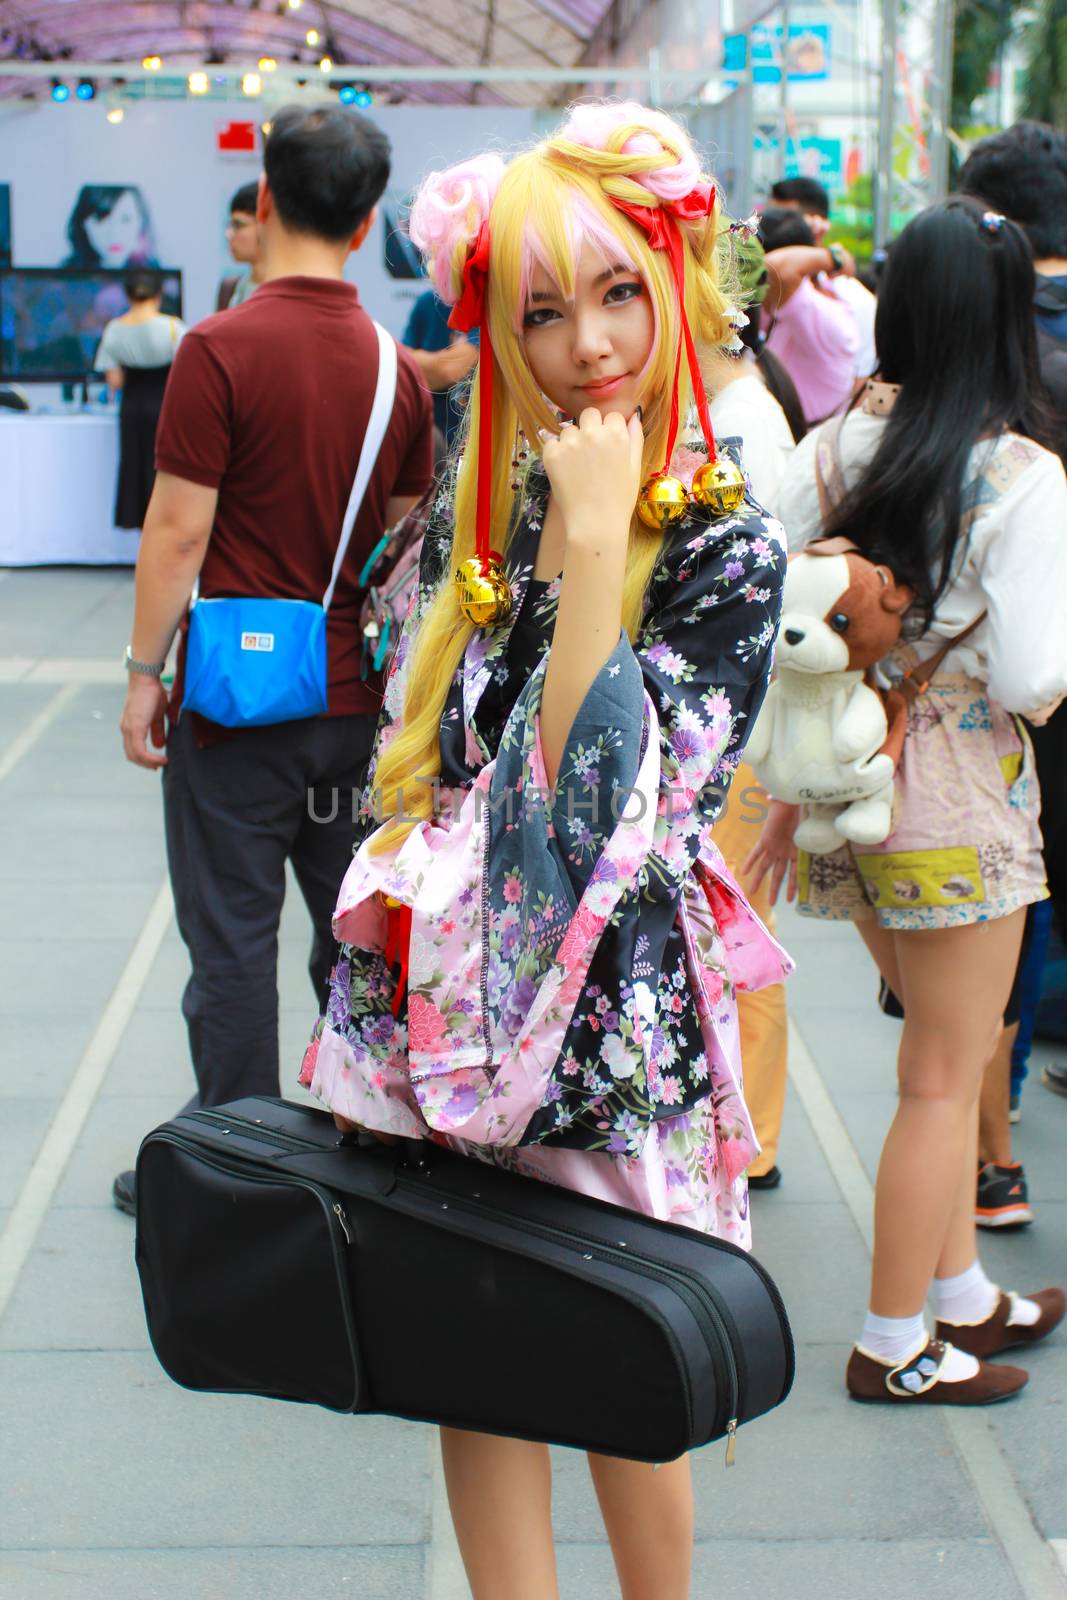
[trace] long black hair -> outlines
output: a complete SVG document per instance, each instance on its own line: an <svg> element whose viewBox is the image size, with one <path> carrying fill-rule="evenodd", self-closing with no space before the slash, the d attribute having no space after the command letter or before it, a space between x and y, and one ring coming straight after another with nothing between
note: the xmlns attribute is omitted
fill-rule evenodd
<svg viewBox="0 0 1067 1600"><path fill-rule="evenodd" d="M1021 229L968 197L953 197L918 214L891 246L879 297L875 329L881 379L902 386L873 459L828 518L825 532L848 535L871 558L889 566L898 580L915 590L917 613L927 622L953 575L960 542L964 477L970 453L978 440L1012 430L1055 449L1056 425L1040 376L1032 307L1034 272L1030 247Z"/></svg>
<svg viewBox="0 0 1067 1600"><path fill-rule="evenodd" d="M799 443L808 430L800 400L793 380L781 361L766 348L765 339L760 330L760 314L758 305L753 305L748 311L748 322L739 334L742 344L753 354L757 368L768 390L782 409L795 443Z"/></svg>

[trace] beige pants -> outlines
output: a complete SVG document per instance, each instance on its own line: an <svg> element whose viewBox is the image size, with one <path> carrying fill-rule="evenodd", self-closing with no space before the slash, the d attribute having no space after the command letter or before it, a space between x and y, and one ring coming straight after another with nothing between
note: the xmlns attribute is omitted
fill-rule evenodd
<svg viewBox="0 0 1067 1600"><path fill-rule="evenodd" d="M749 1169L749 1176L762 1176L776 1164L786 1087L787 1055L787 1014L784 984L779 983L760 991L738 995L741 1052L745 1097L763 1150ZM714 827L713 838L731 871L740 879L741 865L757 840L767 801L766 793L759 785L752 769L744 762L738 768L729 793L726 809ZM750 897L754 910L773 932L774 917L765 886Z"/></svg>

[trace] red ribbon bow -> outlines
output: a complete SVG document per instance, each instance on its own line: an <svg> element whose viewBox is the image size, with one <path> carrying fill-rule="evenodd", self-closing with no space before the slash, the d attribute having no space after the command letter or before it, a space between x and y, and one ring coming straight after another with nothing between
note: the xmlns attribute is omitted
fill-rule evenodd
<svg viewBox="0 0 1067 1600"><path fill-rule="evenodd" d="M489 263L490 236L488 222L483 221L465 262L462 277L462 292L449 317L449 328L466 333L477 327L481 329L478 380L479 404L479 469L476 516L476 548L482 575L487 575L492 552L490 547L493 378L494 357L485 311Z"/></svg>
<svg viewBox="0 0 1067 1600"><path fill-rule="evenodd" d="M679 200L667 202L655 208L633 204L613 196L613 203L645 233L652 249L665 251L670 259L678 297L680 322L667 442L662 473L668 473L676 444L679 425L678 382L684 342L696 405L710 461L716 461L717 455L705 388L686 311L684 293L684 244L678 221L701 221L711 214L716 199L714 184L700 184Z"/></svg>

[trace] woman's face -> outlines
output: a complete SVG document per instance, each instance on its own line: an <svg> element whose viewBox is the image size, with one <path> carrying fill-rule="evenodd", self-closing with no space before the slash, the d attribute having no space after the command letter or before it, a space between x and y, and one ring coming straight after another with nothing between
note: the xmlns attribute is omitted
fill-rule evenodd
<svg viewBox="0 0 1067 1600"><path fill-rule="evenodd" d="M523 338L527 360L534 380L550 402L569 417L578 417L585 408L594 407L604 416L614 411L629 419L643 397L644 381L641 377L652 351L655 329L652 304L641 277L629 267L609 263L591 244L585 244L577 264L573 302L564 299L557 285L539 264L532 273L529 298L523 314Z"/></svg>
<svg viewBox="0 0 1067 1600"><path fill-rule="evenodd" d="M142 217L136 197L131 190L124 190L106 217L88 216L84 224L86 236L104 267L122 268L138 251L141 243Z"/></svg>

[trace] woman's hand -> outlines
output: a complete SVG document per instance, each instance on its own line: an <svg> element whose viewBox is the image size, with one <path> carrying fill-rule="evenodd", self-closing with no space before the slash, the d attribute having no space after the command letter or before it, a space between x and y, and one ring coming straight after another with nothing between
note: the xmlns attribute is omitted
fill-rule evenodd
<svg viewBox="0 0 1067 1600"><path fill-rule="evenodd" d="M335 1125L341 1132L350 1132L369 1131L373 1133L375 1138L386 1145L393 1146L400 1142L398 1136L371 1130L364 1130L361 1125L346 1118L335 1111L332 1114Z"/></svg>
<svg viewBox="0 0 1067 1600"><path fill-rule="evenodd" d="M793 839L800 819L800 807L771 799L767 817L757 842L742 865L741 875L751 893L756 893L769 873L768 897L771 905L776 904L783 879L788 874L786 889L787 902L795 901L797 889L797 849Z"/></svg>
<svg viewBox="0 0 1067 1600"><path fill-rule="evenodd" d="M625 554L631 521L641 481L644 441L640 413L635 413L627 423L619 412L603 416L594 408L585 409L577 424L566 425L557 437L548 439L543 446L543 460L554 498L562 515L567 543L601 551Z"/></svg>

